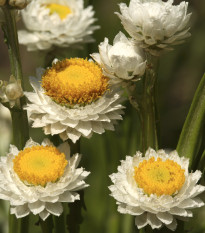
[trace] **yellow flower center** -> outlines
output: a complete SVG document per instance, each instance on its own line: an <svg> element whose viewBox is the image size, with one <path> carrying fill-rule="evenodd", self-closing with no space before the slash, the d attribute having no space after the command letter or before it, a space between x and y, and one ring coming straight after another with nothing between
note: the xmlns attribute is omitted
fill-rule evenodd
<svg viewBox="0 0 205 233"><path fill-rule="evenodd" d="M49 69L48 68L42 78L42 86L46 92L44 93L49 96L56 102L63 105L73 105L77 104L84 105L88 104L96 100L102 96L108 89L108 78L104 76L100 67L93 62L78 58L71 58L60 61L55 64Z"/></svg>
<svg viewBox="0 0 205 233"><path fill-rule="evenodd" d="M47 8L50 10L50 15L56 13L58 14L61 19L62 20L66 18L71 12L70 8L67 6L62 5L53 3L49 4L47 4L46 7Z"/></svg>
<svg viewBox="0 0 205 233"><path fill-rule="evenodd" d="M182 169L180 165L173 161L169 159L168 159L164 161L160 158L159 157L156 161L154 157L152 157L148 160L144 160L143 162L139 163L138 167L135 167L134 178L139 187L143 189L145 193L149 194L148 195L152 194L156 194L157 196L166 195L172 195L179 191L183 185L185 181L184 169Z"/></svg>
<svg viewBox="0 0 205 233"><path fill-rule="evenodd" d="M13 166L14 170L21 180L30 184L34 185L38 185L45 186L49 182L56 182L63 174L66 166L68 162L65 158L65 154L60 152L58 149L52 146L32 146L34 147L24 149L23 151L20 151L18 155L14 158L13 162Z"/></svg>

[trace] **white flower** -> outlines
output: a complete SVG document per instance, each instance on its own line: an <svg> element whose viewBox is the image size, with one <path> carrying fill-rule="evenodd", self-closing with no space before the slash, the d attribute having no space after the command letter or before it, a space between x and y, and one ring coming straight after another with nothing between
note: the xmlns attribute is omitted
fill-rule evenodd
<svg viewBox="0 0 205 233"><path fill-rule="evenodd" d="M16 80L14 76L11 75L9 81L9 82L4 81L4 82L0 80L0 98L2 102L2 103L9 102L11 108L14 107L15 103L18 106L20 106L20 99L23 95L23 91L21 85L21 80L19 79Z"/></svg>
<svg viewBox="0 0 205 233"><path fill-rule="evenodd" d="M166 3L161 0L151 0L147 1L143 0L131 0L128 8L124 3L119 4L120 8L121 14L117 13L124 27L131 37L138 41L140 46L144 48L154 55L159 55L162 50L171 50L170 46L182 43L184 42L184 39L190 36L188 24L191 14L187 14L188 2L182 2L178 5L172 5L174 0L168 0Z"/></svg>
<svg viewBox="0 0 205 233"><path fill-rule="evenodd" d="M44 69L37 69L37 80L33 77L30 78L30 82L35 92L35 93L28 92L24 93L30 102L25 108L28 111L29 117L34 122L32 126L35 127L43 127L44 133L53 135L58 134L64 140L71 139L74 143L79 139L81 135L88 138L92 136L93 132L101 134L107 129L110 130L114 130L114 125L116 121L122 119L121 115L123 107L120 103L124 100L121 96L122 93L115 89L110 89L108 85L108 78L102 75L102 70L93 62L77 58L72 59L68 59L55 63L52 68L48 69L44 74ZM41 87L40 80L42 76L42 85Z"/></svg>
<svg viewBox="0 0 205 233"><path fill-rule="evenodd" d="M54 147L52 143L47 139L42 142L42 146L30 139L27 142L23 151L19 151L15 146L11 145L7 157L0 157L0 169L1 173L0 178L0 198L9 201L11 206L11 214L15 214L18 219L32 213L35 215L39 214L40 218L44 220L51 214L58 216L63 212L63 208L61 202L73 202L80 199L79 193L75 192L88 186L83 180L90 174L82 168L77 168L80 160L80 154L75 154L70 159L69 155L70 151L68 143L61 144L58 149Z"/></svg>
<svg viewBox="0 0 205 233"><path fill-rule="evenodd" d="M143 75L145 71L146 65L143 52L137 45L134 41L129 39L121 32L119 32L114 39L113 46L109 45L107 37L99 46L99 53L90 54L91 56L103 69L105 75L111 78L111 83L118 83L124 81L135 81L139 79L139 76Z"/></svg>
<svg viewBox="0 0 205 233"><path fill-rule="evenodd" d="M26 45L28 50L46 50L51 48L52 46L65 47L78 43L92 42L93 40L91 36L94 30L98 29L100 27L91 25L97 20L93 18L94 12L91 6L84 9L83 6L83 0L56 0L52 1L48 0L32 0L30 4L23 10L21 11L23 19L25 25L27 30L20 30L18 34L19 34L19 40L20 44Z"/></svg>
<svg viewBox="0 0 205 233"><path fill-rule="evenodd" d="M196 184L201 176L201 172L197 170L193 173L189 173L188 170L189 160L183 157L179 157L176 151L167 154L162 150L156 151L152 149L148 149L144 158L140 152L137 152L134 157L126 156L126 160L122 161L117 173L113 173L110 177L114 184L109 187L111 194L117 201L119 213L135 215L135 225L139 228L149 225L153 228L159 228L164 225L170 229L175 231L177 224L176 219L186 220L187 218L192 217L191 209L205 205L200 198L196 197L205 190L204 186Z"/></svg>

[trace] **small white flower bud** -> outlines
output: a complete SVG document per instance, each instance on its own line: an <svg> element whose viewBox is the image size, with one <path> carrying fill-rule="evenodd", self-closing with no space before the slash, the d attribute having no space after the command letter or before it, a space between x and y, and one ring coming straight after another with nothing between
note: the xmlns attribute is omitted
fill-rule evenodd
<svg viewBox="0 0 205 233"><path fill-rule="evenodd" d="M13 107L16 103L17 107L19 104L19 100L23 95L23 91L21 86L21 82L20 80L16 80L14 76L11 76L9 82L4 81L0 80L0 99L2 103L9 102L10 106L11 107Z"/></svg>
<svg viewBox="0 0 205 233"><path fill-rule="evenodd" d="M18 85L18 83L12 83L10 84L9 84L6 86L5 93L8 99L11 100L15 100L21 97L22 95L23 97L23 91L21 87L21 86Z"/></svg>

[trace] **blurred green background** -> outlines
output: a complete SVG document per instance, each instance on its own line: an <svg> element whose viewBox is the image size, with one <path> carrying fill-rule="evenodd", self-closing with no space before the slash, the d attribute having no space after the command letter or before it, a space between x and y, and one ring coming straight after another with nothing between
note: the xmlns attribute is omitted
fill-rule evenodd
<svg viewBox="0 0 205 233"><path fill-rule="evenodd" d="M102 135L95 135L90 139L81 139L81 153L84 155L81 163L91 173L87 181L91 186L85 190L85 202L88 210L83 212L84 220L81 226L81 233L131 233L138 232L134 225L134 219L126 215L122 216L117 211L117 206L114 199L109 196L109 191L107 186L112 185L108 175L116 171L121 159L125 159L125 155L133 155L137 149L139 141L136 135L138 130L138 119L136 114L127 101L125 102L126 108L124 118L116 127L115 132L107 132ZM192 36L187 40L185 44L175 47L175 50L160 57L159 78L159 100L160 122L160 148L176 149L178 138L195 91L200 80L205 70L205 0L191 0L189 6L189 11L193 12L191 23L191 32ZM118 18L113 12L119 11L118 5L121 1L119 0L93 0L92 4L96 13L95 17L99 20L95 23L102 27L94 33L95 43L84 47L82 51L73 51L69 49L66 51L69 56L74 54L85 57L90 53L98 52L98 44L104 40L104 37L108 37L111 44L115 35L120 31L125 32ZM35 68L43 65L47 56L44 52L27 52L25 46L20 46L23 69L25 77L26 87L31 90L28 83L28 76L35 74ZM10 74L7 49L3 41L3 34L0 30L0 79L7 80ZM205 233L205 208L201 208L200 212L196 211L195 215L187 225L189 232L196 233ZM1 202L0 215L0 233L5 231L5 214L6 208L4 202ZM33 139L40 142L44 136L41 130L37 129L31 129L31 135ZM38 227L33 224L39 220L35 216L32 221L31 233L36 233L40 232ZM1 129L0 141L4 141L4 151L7 146L8 138L5 139L5 131ZM0 117L0 125L9 128L9 120L4 117ZM18 24L19 28L23 27L21 20ZM6 154L0 149L1 156ZM174 1L178 4L181 1ZM0 116L3 113L1 108Z"/></svg>

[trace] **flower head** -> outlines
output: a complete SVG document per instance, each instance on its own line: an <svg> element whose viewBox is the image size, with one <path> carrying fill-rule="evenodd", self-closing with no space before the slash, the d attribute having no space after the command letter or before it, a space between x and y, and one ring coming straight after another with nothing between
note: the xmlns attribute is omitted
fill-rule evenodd
<svg viewBox="0 0 205 233"><path fill-rule="evenodd" d="M142 51L133 40L129 39L121 32L119 32L114 39L113 46L109 45L107 37L99 46L99 53L91 54L92 58L103 68L104 74L110 78L110 83L118 83L124 81L135 81L139 79L139 77L143 75L145 71L146 65L145 59Z"/></svg>
<svg viewBox="0 0 205 233"><path fill-rule="evenodd" d="M177 225L176 219L179 218L184 220L192 216L190 209L203 206L205 204L197 196L205 190L205 186L199 185L196 184L201 176L201 171L196 171L193 173L189 173L188 170L189 160L183 157L179 157L176 151L166 154L164 150L155 151L152 149L148 149L144 158L140 152L137 152L134 157L127 156L125 161L122 161L121 166L118 167L118 172L111 175L110 178L114 184L109 187L111 194L117 201L119 213L135 215L135 223L138 228L142 228L148 224L153 228L159 228L163 225L172 230L175 230Z"/></svg>
<svg viewBox="0 0 205 233"><path fill-rule="evenodd" d="M144 48L152 54L155 55L159 55L161 51L166 50L171 50L170 46L182 43L184 42L184 39L190 36L188 24L191 14L187 14L188 2L182 2L178 5L172 5L174 0L168 0L166 3L161 0L152 0L148 1L142 0L131 0L128 8L124 3L120 3L120 8L121 14L117 13L123 25L126 30L139 44L143 48Z"/></svg>
<svg viewBox="0 0 205 233"><path fill-rule="evenodd" d="M91 6L84 9L83 6L83 0L63 0L59 1L55 0L54 1L46 0L32 0L32 1L27 7L27 8L21 11L23 20L27 30L19 30L19 40L20 44L26 45L28 50L46 50L51 48L52 46L65 47L78 43L92 42L93 40L91 36L94 30L98 29L98 26L91 25L96 21L93 17L94 13Z"/></svg>
<svg viewBox="0 0 205 233"><path fill-rule="evenodd" d="M0 98L3 103L5 102L9 102L10 106L11 107L12 107L16 104L18 106L20 105L19 101L20 99L23 95L23 91L21 85L21 80L16 80L14 76L11 75L9 82L3 81L0 82Z"/></svg>
<svg viewBox="0 0 205 233"><path fill-rule="evenodd" d="M26 144L25 148L20 152L15 146L11 145L7 157L1 157L0 164L0 169L1 173L0 180L0 198L6 200L10 201L11 207L11 213L16 215L18 219L32 213L35 215L39 214L40 217L44 220L51 214L58 216L63 212L63 210L61 202L73 202L79 199L79 194L75 192L88 186L83 180L88 176L89 172L84 171L83 168L77 168L80 160L80 154L75 154L70 158L70 152L69 145L66 143L61 144L57 149L48 139L43 140L42 145L40 145L30 139Z"/></svg>
<svg viewBox="0 0 205 233"><path fill-rule="evenodd" d="M78 58L74 58L57 62L50 68L46 70L38 69L37 74L37 79L31 77L30 82L34 89L35 93L26 92L25 94L30 102L25 108L29 114L29 118L34 122L32 127L43 127L45 134L58 134L63 140L67 140L69 138L74 142L79 139L81 135L90 138L94 132L101 134L107 129L112 131L117 120L122 119L121 115L124 107L120 104L123 99L119 90L110 88L108 84L108 78L104 76L101 69L93 62ZM41 85L40 82L41 77L42 78Z"/></svg>

